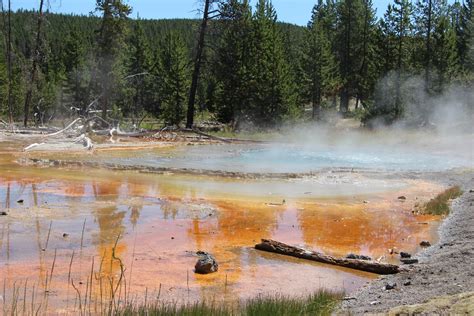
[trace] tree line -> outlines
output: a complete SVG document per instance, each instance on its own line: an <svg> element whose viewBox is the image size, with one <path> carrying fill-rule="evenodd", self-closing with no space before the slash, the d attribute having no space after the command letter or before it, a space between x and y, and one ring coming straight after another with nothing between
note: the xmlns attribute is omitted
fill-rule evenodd
<svg viewBox="0 0 474 316"><path fill-rule="evenodd" d="M55 14L48 12L46 4L39 0L39 10L13 12L2 3L2 39L0 46L0 117L13 121L23 120L23 124L46 124L52 120L74 116L101 115L103 119L128 120L138 127L146 117L156 117L166 126L193 126L195 111L238 129L247 127L272 128L286 122L321 119L326 111L337 111L345 115L358 115L367 124L376 119L388 124L412 114L406 111L410 96L403 83L409 78L416 77L422 81L424 93L433 96L441 94L452 84L470 86L474 79L474 24L471 0L449 4L444 0L396 0L389 4L382 18L377 18L372 0L317 0L307 27L302 27L278 22L277 13L270 0L259 0L254 8L247 0L204 0L203 20L145 20L132 17L132 7L120 0L97 0L94 14L87 16ZM429 103L425 112L416 113L419 122L429 115Z"/></svg>

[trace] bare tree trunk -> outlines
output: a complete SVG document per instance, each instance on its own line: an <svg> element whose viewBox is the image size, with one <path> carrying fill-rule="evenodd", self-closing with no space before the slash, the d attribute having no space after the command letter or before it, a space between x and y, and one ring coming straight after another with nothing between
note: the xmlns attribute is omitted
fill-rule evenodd
<svg viewBox="0 0 474 316"><path fill-rule="evenodd" d="M341 258L337 258L320 253L288 245L277 241L263 239L260 244L255 245L255 248L259 250L276 253L280 254L319 262L363 271L380 274L395 274L399 272L399 267L395 265L368 260Z"/></svg>
<svg viewBox="0 0 474 316"><path fill-rule="evenodd" d="M186 128L192 128L194 123L195 103L196 95L202 60L204 48L205 39L205 35L209 18L209 11L211 0L205 0L205 4L204 8L203 19L201 24L198 42L194 64L194 69L192 77L192 81L190 89L188 104L187 115Z"/></svg>
<svg viewBox="0 0 474 316"><path fill-rule="evenodd" d="M31 74L28 88L25 100L24 107L24 126L27 127L28 123L30 105L31 105L33 93L34 85L37 79L37 66L39 59L40 50L41 42L41 32L43 17L43 12L44 0L40 0L39 14L38 18L36 39L35 48L33 57Z"/></svg>

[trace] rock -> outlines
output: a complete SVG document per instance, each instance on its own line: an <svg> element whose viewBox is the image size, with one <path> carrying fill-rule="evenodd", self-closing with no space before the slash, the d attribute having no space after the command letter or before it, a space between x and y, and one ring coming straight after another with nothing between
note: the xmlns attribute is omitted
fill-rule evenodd
<svg viewBox="0 0 474 316"><path fill-rule="evenodd" d="M406 197L404 196L399 196L398 199L401 200L406 200Z"/></svg>
<svg viewBox="0 0 474 316"><path fill-rule="evenodd" d="M411 281L407 281L402 284L405 286L407 286L411 285Z"/></svg>
<svg viewBox="0 0 474 316"><path fill-rule="evenodd" d="M63 233L62 237L63 235L63 238L66 238L70 235L67 233Z"/></svg>
<svg viewBox="0 0 474 316"><path fill-rule="evenodd" d="M195 265L195 273L202 274L208 274L213 273L218 271L218 264L215 258L210 254L206 252L200 251L198 251L197 254L199 258Z"/></svg>
<svg viewBox="0 0 474 316"><path fill-rule="evenodd" d="M418 259L410 258L401 258L400 261L404 264L414 264L418 263Z"/></svg>
<svg viewBox="0 0 474 316"><path fill-rule="evenodd" d="M431 245L432 244L428 241L422 241L421 243L420 241L420 246L423 247L430 247Z"/></svg>
<svg viewBox="0 0 474 316"><path fill-rule="evenodd" d="M23 199L19 199L21 200L17 200L17 203L21 204L25 202L24 201Z"/></svg>
<svg viewBox="0 0 474 316"><path fill-rule="evenodd" d="M392 290L396 288L397 284L392 282L388 283L385 286L385 290Z"/></svg>
<svg viewBox="0 0 474 316"><path fill-rule="evenodd" d="M0 216L6 216L9 214L5 211L0 211Z"/></svg>
<svg viewBox="0 0 474 316"><path fill-rule="evenodd" d="M381 303L380 301L374 301L370 302L370 305L377 305Z"/></svg>
<svg viewBox="0 0 474 316"><path fill-rule="evenodd" d="M411 258L411 254L410 254L406 252L400 252L400 257L403 258Z"/></svg>
<svg viewBox="0 0 474 316"><path fill-rule="evenodd" d="M372 259L371 257L363 255L358 255L351 253L346 256L346 259L353 259L362 260L371 261Z"/></svg>

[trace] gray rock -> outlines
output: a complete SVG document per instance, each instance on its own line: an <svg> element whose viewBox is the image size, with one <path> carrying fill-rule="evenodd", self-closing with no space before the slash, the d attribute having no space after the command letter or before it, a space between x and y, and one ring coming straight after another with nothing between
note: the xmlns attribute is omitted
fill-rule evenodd
<svg viewBox="0 0 474 316"><path fill-rule="evenodd" d="M400 261L404 264L415 264L419 262L418 259L412 258L401 258Z"/></svg>
<svg viewBox="0 0 474 316"><path fill-rule="evenodd" d="M387 283L385 286L385 290L392 290L396 288L397 284L395 283L389 282L391 283Z"/></svg>
<svg viewBox="0 0 474 316"><path fill-rule="evenodd" d="M422 241L421 243L420 241L420 246L423 247L430 247L431 245L432 244L428 241Z"/></svg>
<svg viewBox="0 0 474 316"><path fill-rule="evenodd" d="M5 211L0 211L0 216L6 216L9 214Z"/></svg>
<svg viewBox="0 0 474 316"><path fill-rule="evenodd" d="M195 273L202 274L208 274L213 273L218 271L218 264L215 258L210 254L206 252L200 251L198 251L197 254L199 258L195 265Z"/></svg>
<svg viewBox="0 0 474 316"><path fill-rule="evenodd" d="M400 252L400 257L403 258L411 258L411 254L410 254L406 252Z"/></svg>

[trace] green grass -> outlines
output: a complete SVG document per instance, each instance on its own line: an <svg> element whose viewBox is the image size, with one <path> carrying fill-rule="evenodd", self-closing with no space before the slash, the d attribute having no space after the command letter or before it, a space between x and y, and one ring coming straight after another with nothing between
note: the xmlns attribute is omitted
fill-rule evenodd
<svg viewBox="0 0 474 316"><path fill-rule="evenodd" d="M340 300L342 295L324 291L302 298L289 298L284 296L264 297L255 298L233 307L211 303L199 303L181 306L174 304L169 304L157 303L145 306L130 305L120 310L114 312L115 315L121 315L125 316L132 315L149 315L172 316L182 315L187 316L229 316L233 315L264 316L309 315L330 315L332 311Z"/></svg>
<svg viewBox="0 0 474 316"><path fill-rule="evenodd" d="M422 213L432 215L445 215L449 214L450 209L449 208L449 201L458 197L463 193L459 186L454 186L437 195L437 196L429 201L424 207Z"/></svg>

